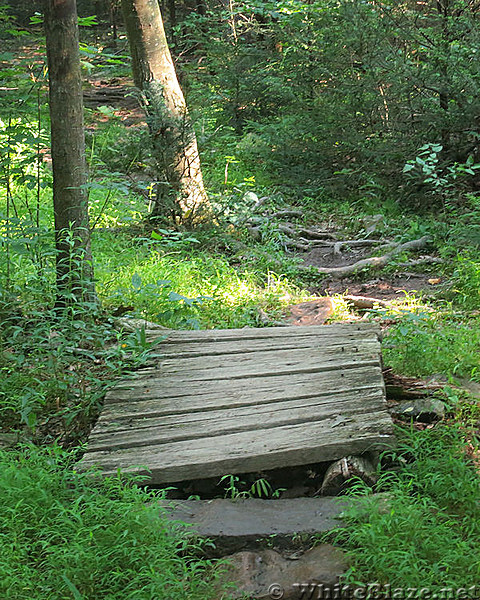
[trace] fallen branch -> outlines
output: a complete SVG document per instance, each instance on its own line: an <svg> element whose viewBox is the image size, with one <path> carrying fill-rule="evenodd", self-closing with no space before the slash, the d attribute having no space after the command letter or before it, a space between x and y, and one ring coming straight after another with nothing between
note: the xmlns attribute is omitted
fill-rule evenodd
<svg viewBox="0 0 480 600"><path fill-rule="evenodd" d="M425 247L431 239L427 236L422 236L424 237L397 245L389 252L379 257L372 257L360 260L348 266L326 268L320 267L314 267L315 271L321 274L329 275L336 278L341 278L354 273L358 270L366 267L381 268L385 266L391 261L394 256L403 252L419 250ZM307 269L312 267L303 267Z"/></svg>
<svg viewBox="0 0 480 600"><path fill-rule="evenodd" d="M351 303L356 308L360 310L366 310L375 308L375 306L379 306L383 308L388 308L393 305L389 302L385 301L375 298L363 296L346 295L344 298L347 302Z"/></svg>

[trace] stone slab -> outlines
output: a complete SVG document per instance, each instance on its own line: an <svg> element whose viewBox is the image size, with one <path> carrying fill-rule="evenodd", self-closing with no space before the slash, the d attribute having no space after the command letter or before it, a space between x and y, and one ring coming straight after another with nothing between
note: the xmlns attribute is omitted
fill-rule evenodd
<svg viewBox="0 0 480 600"><path fill-rule="evenodd" d="M170 512L172 519L192 525L192 531L200 536L213 539L219 554L238 552L244 548L261 547L261 542L268 539L277 547L284 548L295 545L295 541L308 538L316 534L325 533L341 526L339 516L345 505L345 501L335 497L316 497L312 498L277 499L273 500L255 499L242 499L234 501L226 499L204 500L178 500L162 503Z"/></svg>

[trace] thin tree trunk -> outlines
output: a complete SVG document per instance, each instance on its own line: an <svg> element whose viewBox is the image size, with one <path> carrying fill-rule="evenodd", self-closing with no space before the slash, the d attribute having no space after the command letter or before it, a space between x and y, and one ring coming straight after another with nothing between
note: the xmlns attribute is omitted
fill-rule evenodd
<svg viewBox="0 0 480 600"><path fill-rule="evenodd" d="M109 0L108 6L109 10L109 15L112 34L112 44L115 49L117 46L118 35L117 28L117 7L115 4L114 0Z"/></svg>
<svg viewBox="0 0 480 600"><path fill-rule="evenodd" d="M152 216L162 218L168 217L185 224L194 224L204 219L208 213L208 201L204 187L196 138L181 88L180 88L166 38L158 0L122 0L122 4L132 56L134 83L142 91L157 164L163 180L158 184L156 201Z"/></svg>
<svg viewBox="0 0 480 600"><path fill-rule="evenodd" d="M78 25L76 0L44 0L44 17L49 75L49 103L51 122L51 150L53 170L53 197L55 221L57 280L57 304L64 305L76 301L94 301L93 271L88 220L87 170L86 166L82 88L78 39Z"/></svg>

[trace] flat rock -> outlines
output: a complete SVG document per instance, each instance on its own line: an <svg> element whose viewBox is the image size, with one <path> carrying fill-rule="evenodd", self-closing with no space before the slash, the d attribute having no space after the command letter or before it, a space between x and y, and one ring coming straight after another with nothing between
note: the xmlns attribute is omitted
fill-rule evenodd
<svg viewBox="0 0 480 600"><path fill-rule="evenodd" d="M392 415L404 420L409 420L413 419L428 423L442 419L445 413L445 404L440 400L432 398L426 398L402 402L391 408Z"/></svg>
<svg viewBox="0 0 480 600"><path fill-rule="evenodd" d="M333 305L330 297L322 297L310 302L306 302L290 306L287 309L286 322L292 325L299 326L320 325L324 324L333 313Z"/></svg>
<svg viewBox="0 0 480 600"><path fill-rule="evenodd" d="M208 537L215 542L217 553L231 553L247 548L260 547L262 539L270 539L275 535L275 545L279 547L289 547L293 537L298 538L329 531L341 526L339 516L345 506L344 502L333 497L317 497L313 498L278 499L273 500L253 499L243 499L235 501L222 499L217 499L209 501L201 500L172 501L165 503L173 519L193 525L192 530L202 537Z"/></svg>
<svg viewBox="0 0 480 600"><path fill-rule="evenodd" d="M232 556L226 557L230 564L225 574L225 580L233 583L235 587L230 593L232 598L271 599L295 600L314 596L308 595L309 583L314 594L321 590L321 586L331 588L337 584L341 575L347 570L347 564L345 558L340 550L328 544L324 544L313 548L301 555L295 555L294 559L285 558L273 550L266 550L259 552L240 552ZM317 599L323 596L315 594Z"/></svg>

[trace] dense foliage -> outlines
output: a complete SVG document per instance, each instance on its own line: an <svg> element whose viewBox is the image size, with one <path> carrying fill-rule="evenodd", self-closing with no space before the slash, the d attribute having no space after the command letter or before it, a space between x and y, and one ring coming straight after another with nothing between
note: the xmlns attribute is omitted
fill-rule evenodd
<svg viewBox="0 0 480 600"><path fill-rule="evenodd" d="M29 445L16 453L0 451L0 592L3 599L28 600L97 598L143 600L176 598L205 600L212 597L213 591L209 563L194 557L199 548L181 525L167 519L159 504L159 497L127 485L118 478L105 479L78 473L72 468L72 457L55 448L44 452Z"/></svg>
<svg viewBox="0 0 480 600"><path fill-rule="evenodd" d="M433 594L447 594L446 589L476 588L480 582L478 547L474 540L478 534L479 514L478 498L480 482L476 462L466 455L464 435L458 428L452 426L418 433L399 431L399 447L391 457L399 472L390 470L381 476L377 489L384 493L371 497L360 483L352 493L353 500L346 512L345 517L350 526L346 532L341 532L335 537L346 543L353 561L350 571L351 581L358 581L361 572L361 580L391 585L392 590L396 588L426 588Z"/></svg>
<svg viewBox="0 0 480 600"><path fill-rule="evenodd" d="M476 4L467 1L437 2L342 2L325 0L310 2L235 2L231 14L214 10L203 17L191 12L178 28L176 53L190 59L179 64L196 82L191 91L192 104L212 105L211 117L220 128L242 134L235 153L250 168L259 163L267 176L287 186L295 185L311 191L326 190L338 194L359 190L382 199L393 193L399 202L414 201L425 206L440 200L459 177L470 190L477 184L474 172L461 167L478 162L479 71L477 53L480 32ZM425 143L431 149L432 173L425 166ZM415 161L415 168L402 172L409 160Z"/></svg>

